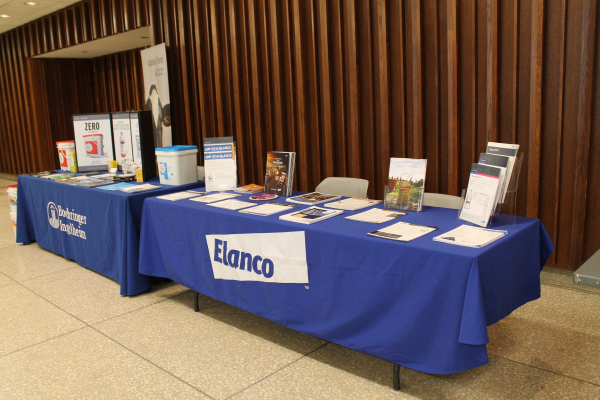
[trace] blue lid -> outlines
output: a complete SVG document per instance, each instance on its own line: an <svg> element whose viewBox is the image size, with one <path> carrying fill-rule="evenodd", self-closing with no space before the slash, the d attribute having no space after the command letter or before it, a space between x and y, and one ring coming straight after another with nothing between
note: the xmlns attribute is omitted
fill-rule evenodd
<svg viewBox="0 0 600 400"><path fill-rule="evenodd" d="M176 146L163 147L159 148L155 148L155 151L159 151L172 152L190 150L197 150L197 146L193 145L174 145Z"/></svg>

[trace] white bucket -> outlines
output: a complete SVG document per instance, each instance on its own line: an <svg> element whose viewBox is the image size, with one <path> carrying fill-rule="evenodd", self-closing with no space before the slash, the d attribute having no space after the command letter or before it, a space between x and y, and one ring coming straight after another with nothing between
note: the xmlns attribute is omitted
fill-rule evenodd
<svg viewBox="0 0 600 400"><path fill-rule="evenodd" d="M16 232L17 216L16 211L14 214L11 210L10 216L12 221L13 231L14 229L15 239L16 237Z"/></svg>
<svg viewBox="0 0 600 400"><path fill-rule="evenodd" d="M74 141L62 141L60 142L56 142L57 147L59 154L60 169L66 171L70 171L71 167L68 160L69 153L75 153L75 148Z"/></svg>
<svg viewBox="0 0 600 400"><path fill-rule="evenodd" d="M16 216L17 208L17 185L10 185L12 186L7 186L7 191L9 199L9 201L11 209L11 213L14 213Z"/></svg>
<svg viewBox="0 0 600 400"><path fill-rule="evenodd" d="M102 157L105 155L103 149L103 134L92 134L90 135L85 135L83 136L85 144L86 156L93 158L98 157Z"/></svg>
<svg viewBox="0 0 600 400"><path fill-rule="evenodd" d="M192 183L198 181L197 172L197 155L198 151L197 146L169 146L171 147L155 148L156 152L159 172L160 183L166 185L180 185Z"/></svg>

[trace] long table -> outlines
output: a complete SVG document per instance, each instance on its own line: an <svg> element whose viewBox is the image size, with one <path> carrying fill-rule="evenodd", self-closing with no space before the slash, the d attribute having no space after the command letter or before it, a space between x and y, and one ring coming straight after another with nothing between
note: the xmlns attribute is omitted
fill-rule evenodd
<svg viewBox="0 0 600 400"><path fill-rule="evenodd" d="M508 231L508 235L480 250L432 241L433 237L462 225L455 210L430 208L401 217L401 221L439 227L437 231L407 243L371 237L366 234L399 221L377 225L346 220L344 216L364 211L349 212L312 225L307 225L279 220L279 214L264 217L216 208L189 200L170 202L154 198L146 200L142 218L140 273L168 278L196 291L302 332L426 373L449 374L487 364L488 326L497 322L522 305L540 297L540 272L554 247L541 222L536 219L518 218L516 225L501 228ZM262 282L215 279L206 235L254 234L274 232L304 232L309 282L304 284ZM220 243L215 250L219 260L224 254Z"/></svg>
<svg viewBox="0 0 600 400"><path fill-rule="evenodd" d="M28 244L35 241L42 247L77 262L81 265L117 281L120 285L120 295L135 295L150 289L151 277L138 273L140 227L144 200L151 196L156 196L205 186L203 181L181 186L164 186L160 189L133 194L117 191L111 191L73 186L40 178L20 175L18 179L17 236L16 243ZM159 185L158 177L147 182Z"/></svg>

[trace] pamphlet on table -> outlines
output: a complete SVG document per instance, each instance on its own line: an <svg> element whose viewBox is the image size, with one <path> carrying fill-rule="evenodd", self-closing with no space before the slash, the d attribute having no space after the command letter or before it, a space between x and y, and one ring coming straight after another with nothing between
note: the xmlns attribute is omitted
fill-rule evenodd
<svg viewBox="0 0 600 400"><path fill-rule="evenodd" d="M407 214L406 212L399 212L387 210L376 208L374 208L361 213L345 217L347 219L361 222L374 223L378 224L388 222Z"/></svg>
<svg viewBox="0 0 600 400"><path fill-rule="evenodd" d="M318 192L309 193L293 197L287 198L285 201L300 204L309 205L313 205L335 200L339 199L343 196L335 195L331 195Z"/></svg>
<svg viewBox="0 0 600 400"><path fill-rule="evenodd" d="M486 229L484 228L480 228L467 225L463 225L443 234L433 238L433 240L445 243L476 248L481 248L507 235L507 231Z"/></svg>
<svg viewBox="0 0 600 400"><path fill-rule="evenodd" d="M264 188L264 192L286 197L292 195L295 160L296 152L276 152L272 151L267 153L267 162Z"/></svg>
<svg viewBox="0 0 600 400"><path fill-rule="evenodd" d="M247 208L239 211L242 213L245 213L263 216L267 216L286 211L288 211L293 208L297 208L299 206L295 204L280 203L276 202L272 202L270 203L262 204L251 208Z"/></svg>
<svg viewBox="0 0 600 400"><path fill-rule="evenodd" d="M255 184L251 184L243 186L234 189L234 192L244 194L252 194L259 193L264 191L264 186L262 186Z"/></svg>
<svg viewBox="0 0 600 400"><path fill-rule="evenodd" d="M514 167L515 160L518 152L519 146L518 144L509 144L493 142L488 142L486 153L491 154L509 157L505 179L506 183L503 189L502 198L501 202L503 202L510 184Z"/></svg>
<svg viewBox="0 0 600 400"><path fill-rule="evenodd" d="M213 202L207 205L209 206L226 209L231 210L238 210L243 208L252 207L256 204L251 202L235 199L228 199L217 202Z"/></svg>
<svg viewBox="0 0 600 400"><path fill-rule="evenodd" d="M98 187L98 189L103 190L113 191L117 191L121 189L121 188L125 188L133 186L135 186L134 184L123 182L119 183L115 183L111 184L112 185Z"/></svg>
<svg viewBox="0 0 600 400"><path fill-rule="evenodd" d="M202 195L201 193L188 191L173 193L170 194L156 197L159 199L173 201L183 200L184 199L188 199Z"/></svg>
<svg viewBox="0 0 600 400"><path fill-rule="evenodd" d="M488 225L490 218L494 211L494 207L496 195L499 188L500 176L501 172L500 168L481 164L472 164L468 186L463 206L459 214L459 219L484 227Z"/></svg>
<svg viewBox="0 0 600 400"><path fill-rule="evenodd" d="M288 221L301 223L306 224L310 224L324 220L343 213L343 210L332 210L314 206L289 214L283 215L278 218Z"/></svg>
<svg viewBox="0 0 600 400"><path fill-rule="evenodd" d="M132 184L130 185L132 186L122 187L118 190L128 193L136 193L153 190L159 189L162 187L161 186L149 184L140 184L136 185Z"/></svg>
<svg viewBox="0 0 600 400"><path fill-rule="evenodd" d="M498 203L502 201L506 187L506 176L507 168L509 161L509 157L485 153L481 153L478 163L480 164L493 166L500 169L499 186L496 197L494 203L494 209Z"/></svg>
<svg viewBox="0 0 600 400"><path fill-rule="evenodd" d="M388 193L385 200L387 204L391 207L403 210L417 211L421 211L423 195L425 187L425 183L427 160L423 159L391 158L387 183Z"/></svg>
<svg viewBox="0 0 600 400"><path fill-rule="evenodd" d="M205 178L205 184L206 192L233 190L237 187L237 169L233 137L214 137L214 138L204 138L204 156Z"/></svg>
<svg viewBox="0 0 600 400"><path fill-rule="evenodd" d="M227 193L212 193L214 194L210 194L203 196L191 198L190 200L205 203L210 203L238 197L240 196L239 194Z"/></svg>
<svg viewBox="0 0 600 400"><path fill-rule="evenodd" d="M326 204L325 207L339 209L343 210L354 211L376 205L381 203L381 200L375 200L365 199L353 197L338 201Z"/></svg>
<svg viewBox="0 0 600 400"><path fill-rule="evenodd" d="M426 226L422 225L400 222L374 232L368 233L368 235L393 240L406 242L410 241L434 231L438 229L437 227Z"/></svg>

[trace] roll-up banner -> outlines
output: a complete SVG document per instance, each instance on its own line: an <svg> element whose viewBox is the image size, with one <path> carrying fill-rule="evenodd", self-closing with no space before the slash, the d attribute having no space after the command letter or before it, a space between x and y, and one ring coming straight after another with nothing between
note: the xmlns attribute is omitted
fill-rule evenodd
<svg viewBox="0 0 600 400"><path fill-rule="evenodd" d="M170 99L168 77L166 50L165 43L151 47L141 51L143 73L145 89L146 109L152 111L153 120L154 148L172 146L171 124Z"/></svg>

